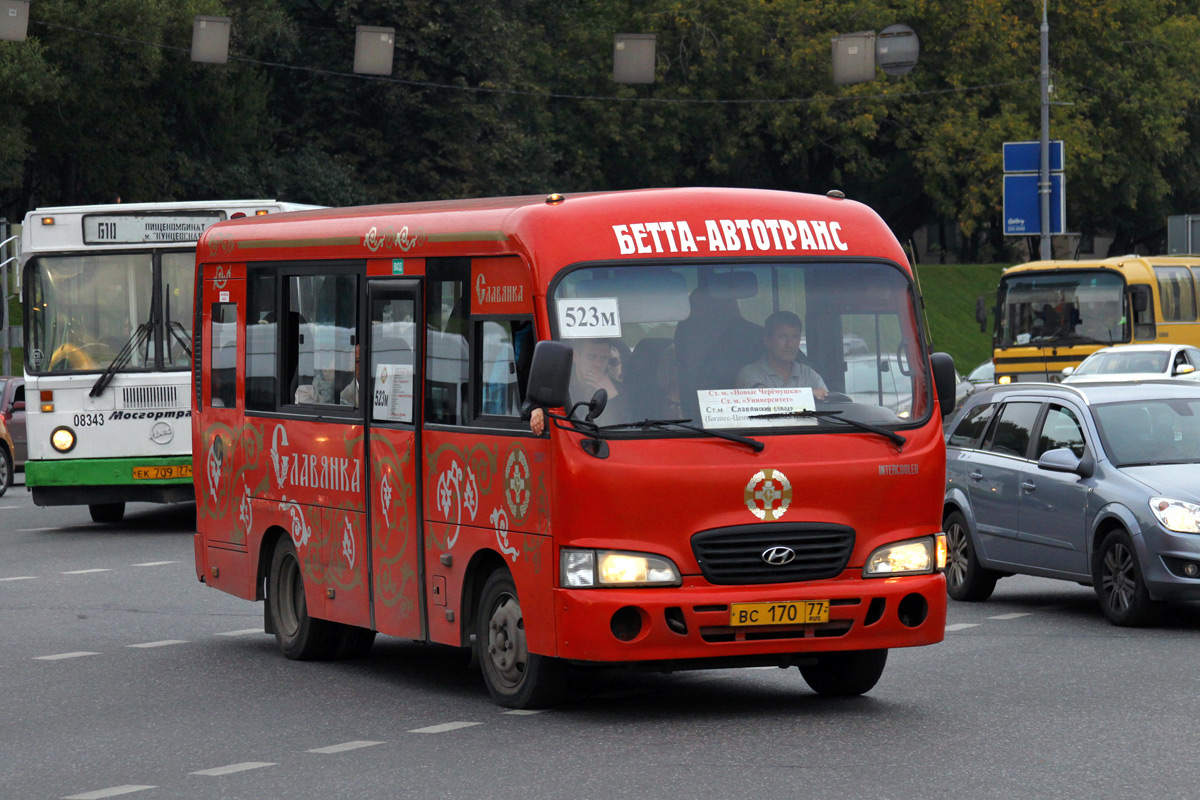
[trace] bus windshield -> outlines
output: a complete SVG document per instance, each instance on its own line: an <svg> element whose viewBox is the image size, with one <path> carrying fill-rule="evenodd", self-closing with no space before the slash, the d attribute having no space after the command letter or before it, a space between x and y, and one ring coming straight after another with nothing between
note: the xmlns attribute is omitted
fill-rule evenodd
<svg viewBox="0 0 1200 800"><path fill-rule="evenodd" d="M98 372L107 369L128 345L130 351L119 366L121 370L188 369L191 359L191 347L194 253L131 253L33 258L27 272L31 287L26 358L29 373ZM157 286L163 297L156 299L154 295Z"/></svg>
<svg viewBox="0 0 1200 800"><path fill-rule="evenodd" d="M1019 273L1002 277L998 292L999 307L997 346L1066 346L1078 344L1111 344L1130 340L1123 300L1124 280L1118 273L1105 270L1067 270L1043 273Z"/></svg>
<svg viewBox="0 0 1200 800"><path fill-rule="evenodd" d="M587 402L598 388L605 388L609 400L597 423L635 428L637 422L682 419L715 429L852 428L840 419L894 427L926 418L932 406L928 361L919 337L910 278L898 268L882 263L783 263L767 264L585 267L571 272L558 282L554 294L555 336L572 346L574 353L570 393L572 402Z"/></svg>

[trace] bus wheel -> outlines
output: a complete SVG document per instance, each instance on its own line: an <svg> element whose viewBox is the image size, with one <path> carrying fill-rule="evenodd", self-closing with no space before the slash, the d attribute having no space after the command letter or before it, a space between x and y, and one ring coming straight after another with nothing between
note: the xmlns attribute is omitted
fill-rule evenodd
<svg viewBox="0 0 1200 800"><path fill-rule="evenodd" d="M116 523L122 521L125 511L125 503L121 502L111 503L90 504L89 509L90 515L92 520L97 523Z"/></svg>
<svg viewBox="0 0 1200 800"><path fill-rule="evenodd" d="M557 659L528 652L524 620L512 576L505 570L497 570L490 575L483 588L476 616L476 640L477 654L489 693L499 705L514 708L536 708L552 704L558 694L565 666Z"/></svg>
<svg viewBox="0 0 1200 800"><path fill-rule="evenodd" d="M287 658L297 660L318 660L329 657L340 642L334 623L310 617L307 613L302 570L295 547L287 536L281 538L273 553L268 580L267 602L279 648Z"/></svg>
<svg viewBox="0 0 1200 800"><path fill-rule="evenodd" d="M888 651L884 650L837 652L819 655L817 664L799 668L806 683L817 693L826 696L855 696L863 694L872 689L881 677L886 663Z"/></svg>
<svg viewBox="0 0 1200 800"><path fill-rule="evenodd" d="M0 496L3 496L13 481L13 466L12 459L8 452L7 447L0 445Z"/></svg>

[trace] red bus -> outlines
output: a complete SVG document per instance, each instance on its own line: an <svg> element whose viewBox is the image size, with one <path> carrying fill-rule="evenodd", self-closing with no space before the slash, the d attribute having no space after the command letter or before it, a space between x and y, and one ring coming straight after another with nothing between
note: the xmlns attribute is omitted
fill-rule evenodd
<svg viewBox="0 0 1200 800"><path fill-rule="evenodd" d="M504 706L529 707L552 702L567 666L621 665L660 670L766 665L797 666L810 688L827 695L861 694L876 685L890 649L942 641L946 604L941 523L945 457L939 409L952 407L953 367L948 355L927 353L914 283L901 247L874 211L848 199L758 190L676 189L441 202L301 212L215 224L197 249L193 430L198 517L195 550L198 579L247 600L265 600L265 625L289 659L362 657L378 633L474 650L491 696Z"/></svg>

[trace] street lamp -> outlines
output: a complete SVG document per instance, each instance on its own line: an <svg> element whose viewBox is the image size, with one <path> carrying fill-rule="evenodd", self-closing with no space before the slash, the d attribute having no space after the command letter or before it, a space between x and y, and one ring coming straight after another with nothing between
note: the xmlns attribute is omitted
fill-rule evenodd
<svg viewBox="0 0 1200 800"><path fill-rule="evenodd" d="M615 35L614 45L613 82L628 84L653 84L655 80L656 34L619 34Z"/></svg>
<svg viewBox="0 0 1200 800"><path fill-rule="evenodd" d="M200 63L225 64L228 58L231 18L198 15L194 17L191 56L192 61Z"/></svg>
<svg viewBox="0 0 1200 800"><path fill-rule="evenodd" d="M382 75L386 76L392 74L393 66L395 29L391 27L357 26L354 64L353 71L357 74Z"/></svg>
<svg viewBox="0 0 1200 800"><path fill-rule="evenodd" d="M27 34L29 11L29 0L0 0L0 40L15 41L25 41Z"/></svg>

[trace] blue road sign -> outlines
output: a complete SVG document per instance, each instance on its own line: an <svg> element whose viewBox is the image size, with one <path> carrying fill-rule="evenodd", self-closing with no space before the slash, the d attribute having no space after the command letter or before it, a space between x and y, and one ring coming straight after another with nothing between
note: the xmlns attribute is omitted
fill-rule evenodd
<svg viewBox="0 0 1200 800"><path fill-rule="evenodd" d="M1004 235L1038 235L1042 234L1038 189L1039 174L1028 174L1003 175L1003 189ZM1061 234L1065 232L1065 180L1062 173L1052 173L1050 177L1051 186L1050 201L1050 234Z"/></svg>
<svg viewBox="0 0 1200 800"><path fill-rule="evenodd" d="M1032 172L1036 173L1040 171L1040 142L1036 141L1029 142L1003 142L1003 172L1009 173ZM1049 168L1051 172L1060 172L1064 170L1064 153L1062 140L1051 140L1049 144Z"/></svg>

